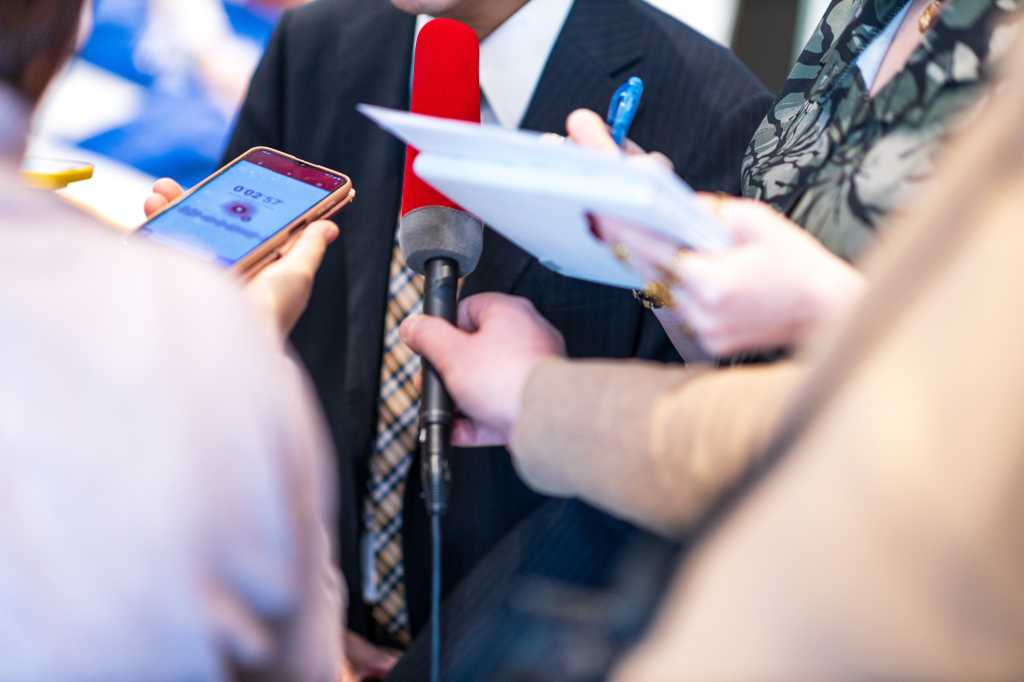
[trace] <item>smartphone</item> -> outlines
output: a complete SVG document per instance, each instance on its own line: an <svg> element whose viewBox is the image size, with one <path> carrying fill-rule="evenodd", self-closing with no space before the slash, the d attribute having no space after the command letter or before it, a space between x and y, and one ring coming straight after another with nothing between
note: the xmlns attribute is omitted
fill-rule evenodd
<svg viewBox="0 0 1024 682"><path fill-rule="evenodd" d="M316 220L329 218L355 198L351 180L341 173L309 163L279 151L264 147L258 147L248 151L192 189L141 226L135 234L188 251L242 273L253 272L278 257L278 251L296 233Z"/></svg>

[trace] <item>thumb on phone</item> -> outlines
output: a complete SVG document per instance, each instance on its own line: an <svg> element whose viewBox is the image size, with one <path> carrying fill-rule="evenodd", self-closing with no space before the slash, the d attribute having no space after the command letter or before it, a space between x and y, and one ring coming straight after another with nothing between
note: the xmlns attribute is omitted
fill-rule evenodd
<svg viewBox="0 0 1024 682"><path fill-rule="evenodd" d="M146 199L144 203L144 211L147 218L150 218L171 203L179 198L184 192L183 188L174 180L167 178L163 178L154 183L151 193Z"/></svg>

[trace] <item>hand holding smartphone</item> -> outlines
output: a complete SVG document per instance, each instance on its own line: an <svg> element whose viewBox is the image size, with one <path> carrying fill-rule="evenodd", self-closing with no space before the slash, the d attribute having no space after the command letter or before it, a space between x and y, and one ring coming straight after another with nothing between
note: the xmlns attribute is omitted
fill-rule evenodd
<svg viewBox="0 0 1024 682"><path fill-rule="evenodd" d="M221 169L152 217L138 229L138 235L185 250L230 268L243 275L250 275L278 257L278 252L293 236L315 221L330 218L354 199L355 193L348 177L335 171L312 164L273 149L259 147L250 150Z"/></svg>

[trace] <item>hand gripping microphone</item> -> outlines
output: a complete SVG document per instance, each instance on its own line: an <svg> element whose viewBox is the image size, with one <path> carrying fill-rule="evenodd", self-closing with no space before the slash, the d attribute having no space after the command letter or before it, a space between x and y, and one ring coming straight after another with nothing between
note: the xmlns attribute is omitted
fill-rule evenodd
<svg viewBox="0 0 1024 682"><path fill-rule="evenodd" d="M414 165L418 152L410 146L407 151L399 241L404 258L411 269L424 277L424 314L456 322L458 280L476 269L482 251L483 227L480 222L420 179L415 172ZM415 49L411 111L420 114L480 123L479 42L474 32L461 22L445 19L436 19L427 23L420 32ZM420 440L424 496L428 511L433 517L443 514L447 507L448 457L454 412L453 403L436 371L424 360L421 400Z"/></svg>

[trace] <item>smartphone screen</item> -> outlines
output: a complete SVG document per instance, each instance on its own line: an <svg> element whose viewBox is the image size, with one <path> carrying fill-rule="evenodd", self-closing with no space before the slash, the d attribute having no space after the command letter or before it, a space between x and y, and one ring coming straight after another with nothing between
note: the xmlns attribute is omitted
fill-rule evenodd
<svg viewBox="0 0 1024 682"><path fill-rule="evenodd" d="M233 266L347 183L346 178L269 150L257 149L235 162L183 200L163 212L142 226L137 233L158 241L199 253L226 266Z"/></svg>

